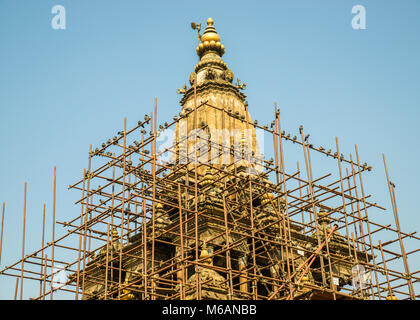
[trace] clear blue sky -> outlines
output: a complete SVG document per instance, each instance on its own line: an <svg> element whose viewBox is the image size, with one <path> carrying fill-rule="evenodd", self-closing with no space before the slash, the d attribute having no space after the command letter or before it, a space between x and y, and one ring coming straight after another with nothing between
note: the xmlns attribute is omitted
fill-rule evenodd
<svg viewBox="0 0 420 320"><path fill-rule="evenodd" d="M52 0L34 1L0 0L0 136L2 140L0 155L0 202L6 202L5 230L1 268L20 258L24 182L28 182L27 231L26 253L39 248L42 204L47 202L47 219L51 221L53 166L57 165L57 220L63 220L80 213L80 208L72 204L79 195L76 191L68 191L67 186L78 179L86 166L89 145L97 146L121 129L126 116L129 128L152 109L154 96L158 97L159 118L163 121L180 111L176 89L185 83L196 62L196 34L189 26L192 21L205 23L208 16L212 18L226 48L225 60L237 77L247 83L247 93L251 115L262 123L272 122L274 100L281 110L282 127L293 134L297 134L299 125L303 124L314 144L334 148L336 135L340 140L341 151L348 156L357 142L362 160L372 165L374 170L366 179L368 193L373 193L376 201L390 208L381 154L386 154L391 177L395 184L402 228L409 233L420 229L418 206L418 180L420 93L420 2L416 0L393 1L385 0L216 1ZM51 8L58 3L66 8L67 30L52 30L51 25ZM365 5L367 13L367 30L353 30L351 8L357 4ZM0 299L12 298L14 281L0 277ZM391 217L389 209L385 214L371 217L382 222ZM419 269L418 259L413 264Z"/></svg>

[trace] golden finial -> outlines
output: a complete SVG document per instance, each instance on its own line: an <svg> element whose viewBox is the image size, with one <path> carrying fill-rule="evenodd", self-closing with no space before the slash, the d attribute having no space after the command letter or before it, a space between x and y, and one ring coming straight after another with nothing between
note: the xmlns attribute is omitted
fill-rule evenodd
<svg viewBox="0 0 420 320"><path fill-rule="evenodd" d="M122 300L134 300L135 298L134 294L130 293L132 292L126 288L122 290L122 294L120 298ZM123 284L125 286L127 286L129 282L128 281L128 277L127 275Z"/></svg>
<svg viewBox="0 0 420 320"><path fill-rule="evenodd" d="M326 223L324 224L328 224L331 220L328 216L328 213L326 211L322 210L318 213L318 219L321 224Z"/></svg>
<svg viewBox="0 0 420 320"><path fill-rule="evenodd" d="M196 48L198 56L202 57L205 53L210 51L218 53L221 57L225 52L225 48L220 41L220 37L217 32L214 26L214 22L212 18L207 19L207 26L202 36L200 36L200 41L198 47Z"/></svg>
<svg viewBox="0 0 420 320"><path fill-rule="evenodd" d="M398 299L393 293L389 293L386 299L387 300L398 300Z"/></svg>
<svg viewBox="0 0 420 320"><path fill-rule="evenodd" d="M301 278L301 284L303 284L309 282L310 280L309 276L306 274Z"/></svg>
<svg viewBox="0 0 420 320"><path fill-rule="evenodd" d="M203 262L204 264L213 265L213 263L212 258L209 257L209 253L207 249L207 244L205 243L203 243L202 249L200 255L200 259L207 258L203 260Z"/></svg>
<svg viewBox="0 0 420 320"><path fill-rule="evenodd" d="M263 206L272 202L274 197L273 193L267 192L262 195L262 199L261 204Z"/></svg>
<svg viewBox="0 0 420 320"><path fill-rule="evenodd" d="M220 42L220 37L217 32L214 26L213 27L214 22L212 18L209 18L207 21L207 26L205 30L203 35L201 36L201 40L204 44L207 40L208 42L215 41L216 43L219 42Z"/></svg>
<svg viewBox="0 0 420 320"><path fill-rule="evenodd" d="M210 168L208 168L205 173L204 178L203 176L203 181L201 182L202 186L206 186L212 184L214 181L214 177Z"/></svg>
<svg viewBox="0 0 420 320"><path fill-rule="evenodd" d="M155 206L156 210L156 213L161 213L165 212L163 204L159 203L156 203L156 208Z"/></svg>
<svg viewBox="0 0 420 320"><path fill-rule="evenodd" d="M112 240L117 240L119 238L119 234L116 228L115 227L112 231Z"/></svg>

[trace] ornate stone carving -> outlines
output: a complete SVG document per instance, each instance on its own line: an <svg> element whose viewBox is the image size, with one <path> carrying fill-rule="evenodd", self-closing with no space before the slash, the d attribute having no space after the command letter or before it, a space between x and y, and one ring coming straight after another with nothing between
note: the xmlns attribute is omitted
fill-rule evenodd
<svg viewBox="0 0 420 320"><path fill-rule="evenodd" d="M177 94L185 94L187 90L187 86L185 84L184 87L182 89L180 88L177 89Z"/></svg>
<svg viewBox="0 0 420 320"><path fill-rule="evenodd" d="M237 82L236 87L239 89L244 90L246 87L246 83L240 81L242 80L238 79L237 78Z"/></svg>
<svg viewBox="0 0 420 320"><path fill-rule="evenodd" d="M228 69L224 71L222 75L222 78L227 81L231 83L232 83L232 82L234 78L234 76L233 72L229 69Z"/></svg>
<svg viewBox="0 0 420 320"><path fill-rule="evenodd" d="M206 71L206 72L205 76L206 80L215 80L217 76L216 72L211 68L208 68Z"/></svg>

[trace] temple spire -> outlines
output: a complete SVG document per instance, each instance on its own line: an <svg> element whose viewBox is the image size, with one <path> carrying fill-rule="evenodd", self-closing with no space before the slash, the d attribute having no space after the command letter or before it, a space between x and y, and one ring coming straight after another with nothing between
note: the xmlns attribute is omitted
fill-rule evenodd
<svg viewBox="0 0 420 320"><path fill-rule="evenodd" d="M183 94L181 101L182 109L180 116L181 120L177 122L175 135L178 143L177 151L173 156L173 162L180 162L186 161L188 153L189 166L192 170L194 164L191 155L199 157L201 162L211 161L213 165L222 167L227 164L232 168L240 168L242 173L246 170L254 173L261 170L260 163L256 161L260 156L255 128L247 107L246 95L242 92L245 88L245 84L236 77L237 83L233 83L234 75L222 58L226 47L221 43L221 39L215 28L213 19L209 18L203 33L200 35L201 23L191 23L191 27L198 32L198 39L199 43L197 49L199 60L189 78L190 88L179 89L178 93ZM203 134L201 142L208 138L207 144L209 148L208 152L197 148L197 139L190 138L198 133ZM197 169L198 173L203 175L207 178L212 176L212 172L207 172L204 166ZM238 146L237 150L233 153L233 146ZM223 144L224 148L215 146Z"/></svg>
<svg viewBox="0 0 420 320"><path fill-rule="evenodd" d="M220 42L220 37L216 30L214 26L214 22L212 18L208 18L207 22L207 26L202 36L200 36L200 42L196 49L198 55L201 59L207 52L213 52L217 53L220 57L224 55L225 50L225 46Z"/></svg>

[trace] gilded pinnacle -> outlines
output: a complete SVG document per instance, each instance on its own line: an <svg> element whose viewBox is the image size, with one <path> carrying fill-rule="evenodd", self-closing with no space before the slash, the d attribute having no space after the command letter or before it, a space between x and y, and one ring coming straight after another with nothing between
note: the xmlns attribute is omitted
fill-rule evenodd
<svg viewBox="0 0 420 320"><path fill-rule="evenodd" d="M208 52L214 52L222 56L225 51L225 47L220 41L220 37L217 32L214 26L213 27L214 22L212 18L207 19L207 26L203 34L200 38L200 43L196 49L197 53L200 58Z"/></svg>

